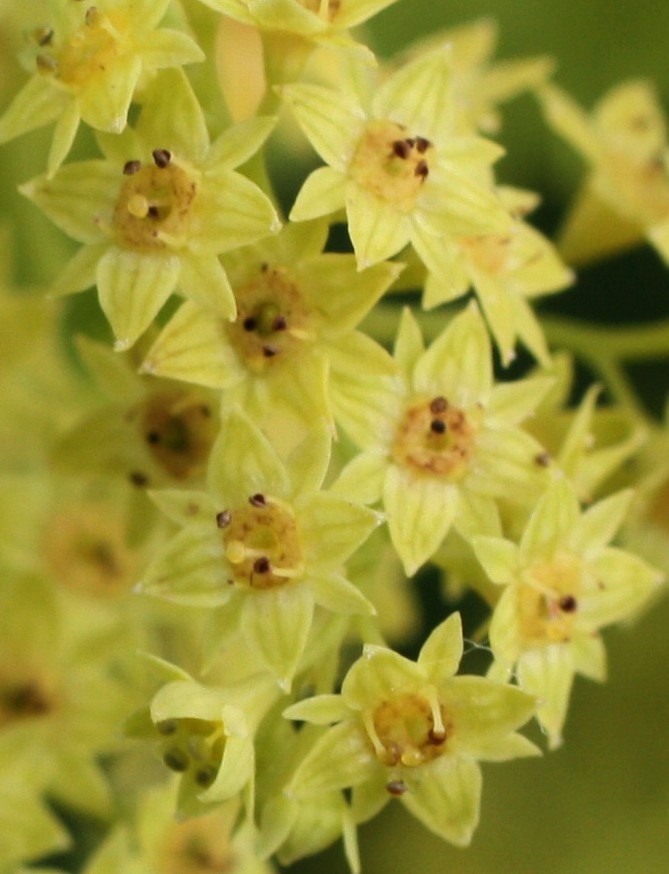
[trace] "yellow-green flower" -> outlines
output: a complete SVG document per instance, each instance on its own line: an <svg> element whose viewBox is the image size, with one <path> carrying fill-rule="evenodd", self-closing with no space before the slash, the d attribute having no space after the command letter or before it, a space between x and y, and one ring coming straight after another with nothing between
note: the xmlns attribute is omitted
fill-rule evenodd
<svg viewBox="0 0 669 874"><path fill-rule="evenodd" d="M322 252L329 229L324 221L287 225L278 236L222 257L235 296L238 316L235 322L213 317L210 312L187 302L170 321L152 347L142 367L145 372L223 389L225 405L237 404L256 421L296 422L293 433L320 422L333 427L335 420L346 429L351 408L364 403L376 376L394 372L391 357L367 336L353 329L398 275L401 266L383 263L358 273L353 255Z"/></svg>
<svg viewBox="0 0 669 874"><path fill-rule="evenodd" d="M499 147L476 136L461 136L455 131L450 56L447 47L407 64L376 88L369 76L357 75L345 92L307 83L285 86L281 92L316 151L329 166L316 169L305 181L289 217L298 221L329 214L345 206L351 240L361 268L390 257L411 243L428 266L435 260L431 250L440 248L443 238L451 234L477 234L503 232L510 219L491 186L489 165L503 152Z"/></svg>
<svg viewBox="0 0 669 874"><path fill-rule="evenodd" d="M638 556L609 545L628 511L632 493L620 492L581 511L572 485L564 478L554 483L536 505L518 545L504 538L488 537L473 538L474 551L492 582L505 586L492 617L489 635L495 660L492 675L506 677L513 671L520 686L538 697L537 717L547 733L551 747L559 746L574 675L578 673L600 681L605 678L605 653L599 629L633 615L656 588L663 576Z"/></svg>
<svg viewBox="0 0 669 874"><path fill-rule="evenodd" d="M460 614L454 614L430 633L415 663L388 649L367 645L344 679L340 695L323 695L294 704L283 713L289 718L322 724L337 723L319 739L298 768L287 791L298 798L319 798L323 792L352 787L352 811L357 822L371 818L394 796L429 829L457 846L467 845L478 822L482 781L479 760L502 761L537 753L535 746L515 731L533 715L535 699L515 688L475 676L455 676L463 650Z"/></svg>
<svg viewBox="0 0 669 874"><path fill-rule="evenodd" d="M56 126L48 161L48 172L51 176L63 161L70 149L81 120L98 130L118 133L125 128L130 104L143 73L204 60L204 53L186 33L158 27L165 14L170 0L96 0L95 5L74 0L50 0L51 21L32 32L33 52L30 69L34 74L0 119L0 143L55 120Z"/></svg>
<svg viewBox="0 0 669 874"><path fill-rule="evenodd" d="M457 128L466 134L476 130L489 134L496 133L502 125L498 106L519 94L543 84L556 65L550 57L542 56L492 62L498 39L498 25L494 19L485 17L439 32L410 45L405 54L409 58L422 55L447 43L452 46L453 85L456 97Z"/></svg>
<svg viewBox="0 0 669 874"><path fill-rule="evenodd" d="M429 272L425 283L423 305L428 308L459 298L473 286L505 364L514 360L516 341L521 340L542 364L548 365L550 359L542 328L531 307L531 300L561 290L573 282L573 273L563 263L552 245L542 234L519 218L533 207L537 200L530 194L503 188L501 198L515 219L505 233L459 237L446 240L437 256L441 260L439 272Z"/></svg>
<svg viewBox="0 0 669 874"><path fill-rule="evenodd" d="M558 87L546 85L538 92L549 124L580 153L589 166L589 174L568 216L561 235L561 251L568 260L575 263L588 261L640 243L644 237L653 245L664 260L669 262L669 188L668 147L666 119L652 83L642 80L631 80L620 84L603 96L589 115Z"/></svg>
<svg viewBox="0 0 669 874"><path fill-rule="evenodd" d="M53 288L55 294L70 294L97 284L100 303L115 333L117 350L128 349L146 329L175 289L226 318L235 318L234 298L218 255L277 231L279 224L273 205L257 186L233 169L251 157L271 130L273 120L257 118L227 130L211 145L203 113L182 70L166 71L154 80L136 126L117 136L101 135L97 138L106 159L65 164L52 178L38 177L21 188L64 232L85 245L67 266Z"/></svg>
<svg viewBox="0 0 669 874"><path fill-rule="evenodd" d="M316 604L338 614L373 613L370 603L342 574L344 563L381 521L376 513L320 488L329 462L329 437L316 433L298 446L285 465L267 439L241 412L233 411L223 418L221 432L212 450L208 472L208 492L157 491L152 495L158 507L183 528L154 560L143 576L141 589L147 593L190 605L224 608L229 628L237 629L248 646L287 691L298 668L312 624Z"/></svg>
<svg viewBox="0 0 669 874"><path fill-rule="evenodd" d="M380 383L369 403L366 422L361 421L355 436L364 451L346 466L336 486L342 493L370 503L382 498L392 540L409 576L437 551L452 525L466 538L487 529L489 517L497 515L495 499L503 497L517 504L527 504L547 475L540 462L542 447L517 426L530 414L551 383L544 378L494 385L490 342L483 320L474 304L453 320L426 351L418 327L407 309L399 330L395 354L402 376L393 382Z"/></svg>

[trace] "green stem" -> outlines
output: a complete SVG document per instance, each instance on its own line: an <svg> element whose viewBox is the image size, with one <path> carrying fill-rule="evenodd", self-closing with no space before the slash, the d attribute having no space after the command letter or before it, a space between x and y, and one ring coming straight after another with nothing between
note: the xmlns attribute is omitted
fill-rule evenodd
<svg viewBox="0 0 669 874"><path fill-rule="evenodd" d="M578 321L556 317L544 317L541 321L549 341L554 345L567 347L588 359L594 359L600 356L617 360L645 360L659 358L669 355L669 319L654 323L622 327L614 326L591 326Z"/></svg>

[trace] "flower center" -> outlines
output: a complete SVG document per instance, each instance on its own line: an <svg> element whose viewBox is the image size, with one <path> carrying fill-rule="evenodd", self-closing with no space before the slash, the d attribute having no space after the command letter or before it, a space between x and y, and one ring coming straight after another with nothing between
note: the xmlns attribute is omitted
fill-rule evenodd
<svg viewBox="0 0 669 874"><path fill-rule="evenodd" d="M51 696L37 678L30 677L24 678L0 678L0 727L14 723L44 716L53 710L53 701Z"/></svg>
<svg viewBox="0 0 669 874"><path fill-rule="evenodd" d="M406 410L397 430L391 453L394 461L415 471L454 480L462 478L466 473L475 444L476 424L471 417L449 403L444 397L438 396L427 402L423 401L410 407Z"/></svg>
<svg viewBox="0 0 669 874"><path fill-rule="evenodd" d="M171 824L168 833L164 835L161 845L158 867L159 874L224 874L234 870L235 859L228 835L230 824L226 818L218 813L213 813L185 821Z"/></svg>
<svg viewBox="0 0 669 874"><path fill-rule="evenodd" d="M292 509L276 499L257 494L249 497L249 504L232 511L225 510L217 515L217 523L222 532L226 556L233 570L232 582L244 588L263 590L285 585L289 580L301 576L304 571L302 550L296 520Z"/></svg>
<svg viewBox="0 0 669 874"><path fill-rule="evenodd" d="M429 140L419 136L408 136L406 127L390 120L376 120L369 122L358 144L349 166L350 177L361 187L390 204L400 212L407 213L411 211L429 173L429 163L433 147Z"/></svg>
<svg viewBox="0 0 669 874"><path fill-rule="evenodd" d="M154 163L142 165L140 161L127 161L123 173L126 178L121 187L114 211L112 222L120 246L138 251L151 251L168 248L178 248L186 235L191 206L197 191L197 183L184 168L173 161L170 153L165 149L157 149L153 151Z"/></svg>
<svg viewBox="0 0 669 874"><path fill-rule="evenodd" d="M512 239L508 236L491 234L483 236L464 237L459 240L474 265L484 273L495 274L503 273L507 269L509 260L509 245Z"/></svg>
<svg viewBox="0 0 669 874"><path fill-rule="evenodd" d="M521 634L528 646L532 646L570 641L573 623L578 610L578 599L583 588L582 576L583 568L579 558L570 554L559 554L550 562L534 566L525 572L519 594L519 605Z"/></svg>
<svg viewBox="0 0 669 874"><path fill-rule="evenodd" d="M73 591L100 597L114 597L129 590L135 578L135 562L132 554L125 544L122 520L102 511L93 504L68 508L51 519L45 529L42 543L44 559L49 569L63 586Z"/></svg>
<svg viewBox="0 0 669 874"><path fill-rule="evenodd" d="M139 415L139 425L143 439L153 460L170 476L179 481L197 476L205 469L215 436L215 425L210 407L198 395L188 392L164 392L150 396L140 407L131 411L128 417L132 420Z"/></svg>
<svg viewBox="0 0 669 874"><path fill-rule="evenodd" d="M310 341L313 337L312 323L314 315L306 305L298 288L284 269L263 263L260 268L259 276L235 292L238 314L235 323L225 323L231 343L248 368L255 373L261 373L280 362L298 354L303 343Z"/></svg>
<svg viewBox="0 0 669 874"><path fill-rule="evenodd" d="M390 767L402 765L406 767L415 767L431 760L443 753L451 726L444 723L444 714L435 694L430 695L430 700L426 697L413 694L404 694L383 702L366 718L365 725L377 758L383 764Z"/></svg>
<svg viewBox="0 0 669 874"><path fill-rule="evenodd" d="M94 5L83 11L83 22L63 42L59 50L49 51L55 40L54 32L46 28L39 28L33 35L41 52L37 55L36 62L38 70L45 74L51 74L67 85L76 88L86 87L96 76L105 74L120 52L120 44L127 26L126 17L119 12L107 15L99 11Z"/></svg>
<svg viewBox="0 0 669 874"><path fill-rule="evenodd" d="M196 784L204 789L209 787L214 781L222 760L226 740L223 723L193 718L166 719L155 725L161 737L161 747L163 763L171 770L178 773L189 773Z"/></svg>

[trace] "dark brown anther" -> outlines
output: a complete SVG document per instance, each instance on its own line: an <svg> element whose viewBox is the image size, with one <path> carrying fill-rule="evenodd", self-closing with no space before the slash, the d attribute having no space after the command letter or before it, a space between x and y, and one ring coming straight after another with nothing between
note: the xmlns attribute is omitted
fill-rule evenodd
<svg viewBox="0 0 669 874"><path fill-rule="evenodd" d="M287 322L284 316L281 315L277 316L272 324L273 331L281 331L286 330L287 326Z"/></svg>
<svg viewBox="0 0 669 874"><path fill-rule="evenodd" d="M386 788L389 794L396 797L402 796L404 794L408 791L407 785L401 780L391 780L386 784Z"/></svg>
<svg viewBox="0 0 669 874"><path fill-rule="evenodd" d="M158 168L164 169L169 165L172 157L171 153L166 149L156 149L152 151L152 155L154 162Z"/></svg>
<svg viewBox="0 0 669 874"><path fill-rule="evenodd" d="M430 424L430 428L433 433L441 435L445 433L447 429L447 425L443 420L439 419L433 419Z"/></svg>
<svg viewBox="0 0 669 874"><path fill-rule="evenodd" d="M256 327L257 323L255 318L250 316L244 319L243 323L243 327L245 331L250 332L254 331Z"/></svg>
<svg viewBox="0 0 669 874"><path fill-rule="evenodd" d="M537 465L543 467L549 466L551 459L551 455L546 451L544 451L535 456L534 460Z"/></svg>
<svg viewBox="0 0 669 874"><path fill-rule="evenodd" d="M446 411L448 407L448 403L446 399L442 396L438 396L431 401L429 406L430 410L433 414L437 414L442 413Z"/></svg>
<svg viewBox="0 0 669 874"><path fill-rule="evenodd" d="M429 169L426 161L421 159L416 165L414 171L414 175L421 178L425 179L429 173Z"/></svg>
<svg viewBox="0 0 669 874"><path fill-rule="evenodd" d="M149 431L146 437L148 443L152 445L158 444L161 440L160 433L156 431Z"/></svg>
<svg viewBox="0 0 669 874"><path fill-rule="evenodd" d="M206 788L212 785L216 777L217 772L215 768L211 767L207 768L200 768L195 774L195 781L201 788Z"/></svg>
<svg viewBox="0 0 669 874"><path fill-rule="evenodd" d="M270 570L270 562L268 558L263 556L259 558L254 561L253 568L254 572L262 574L268 573Z"/></svg>
<svg viewBox="0 0 669 874"><path fill-rule="evenodd" d="M429 140L423 137L418 136L415 142L416 149L420 154L424 154L430 146L431 144Z"/></svg>
<svg viewBox="0 0 669 874"><path fill-rule="evenodd" d="M130 160L126 162L123 168L123 175L133 175L137 173L141 168L141 161L134 159L136 160Z"/></svg>
<svg viewBox="0 0 669 874"><path fill-rule="evenodd" d="M134 471L129 474L129 480L131 484L137 487L143 487L147 486L149 481L147 476L141 472L137 471Z"/></svg>
<svg viewBox="0 0 669 874"><path fill-rule="evenodd" d="M231 523L232 517L230 511L226 509L220 512L216 516L216 522L218 527L222 529L227 527Z"/></svg>
<svg viewBox="0 0 669 874"><path fill-rule="evenodd" d="M415 138L406 138L405 141L411 150L415 147L416 143L416 142Z"/></svg>
<svg viewBox="0 0 669 874"><path fill-rule="evenodd" d="M92 6L87 9L85 13L84 21L87 26L92 26L96 24L98 19L98 11L96 7Z"/></svg>
<svg viewBox="0 0 669 874"><path fill-rule="evenodd" d="M39 46L43 47L51 44L54 36L54 31L50 28L39 28L34 31L33 35L35 40Z"/></svg>
<svg viewBox="0 0 669 874"><path fill-rule="evenodd" d="M262 348L263 356L267 358L271 358L278 354L279 351L277 347L266 344Z"/></svg>
<svg viewBox="0 0 669 874"><path fill-rule="evenodd" d="M256 493L249 498L249 502L252 506L257 507L263 507L267 505L266 499L264 495L260 493Z"/></svg>
<svg viewBox="0 0 669 874"><path fill-rule="evenodd" d="M397 157L402 159L406 159L410 156L411 149L410 145L406 141L402 140L397 140L392 143L392 153Z"/></svg>
<svg viewBox="0 0 669 874"><path fill-rule="evenodd" d="M577 602L575 597L571 595L565 595L558 600L558 605L561 611L568 613L574 612L577 608Z"/></svg>
<svg viewBox="0 0 669 874"><path fill-rule="evenodd" d="M42 54L36 56L36 65L39 72L47 74L50 73L56 73L58 70L58 64L55 58L50 55Z"/></svg>
<svg viewBox="0 0 669 874"><path fill-rule="evenodd" d="M438 746L442 745L446 740L446 732L435 732L434 730L430 730L428 734L428 738L431 745Z"/></svg>
<svg viewBox="0 0 669 874"><path fill-rule="evenodd" d="M164 736L169 736L175 734L178 728L177 720L173 719L166 719L160 721L155 724L157 731Z"/></svg>
<svg viewBox="0 0 669 874"><path fill-rule="evenodd" d="M177 747L166 751L163 756L163 763L171 770L178 773L182 773L188 769L190 762L188 755L183 750Z"/></svg>
<svg viewBox="0 0 669 874"><path fill-rule="evenodd" d="M159 210L157 206L153 205L148 207L147 216L154 220L159 218Z"/></svg>
<svg viewBox="0 0 669 874"><path fill-rule="evenodd" d="M260 268L262 273L263 272L264 273L268 271L269 267L268 263L266 262L262 262Z"/></svg>

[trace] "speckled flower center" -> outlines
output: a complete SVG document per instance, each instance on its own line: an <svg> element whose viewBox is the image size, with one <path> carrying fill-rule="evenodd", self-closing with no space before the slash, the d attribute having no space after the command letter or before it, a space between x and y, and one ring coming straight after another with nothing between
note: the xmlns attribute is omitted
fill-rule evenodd
<svg viewBox="0 0 669 874"><path fill-rule="evenodd" d="M127 17L119 12L108 15L100 11L94 5L82 10L83 22L57 47L57 34L46 28L41 28L33 34L41 52L36 57L37 68L41 73L53 75L65 84L75 89L79 89L88 85L98 76L107 74L109 69L120 53L120 44L127 26Z"/></svg>
<svg viewBox="0 0 669 874"><path fill-rule="evenodd" d="M571 637L573 623L578 610L578 599L581 594L583 586L582 576L583 572L582 563L578 557L571 554L564 553L558 555L550 562L533 566L524 573L518 603L521 635L527 645L532 646L568 641Z"/></svg>
<svg viewBox="0 0 669 874"><path fill-rule="evenodd" d="M187 232L191 207L197 191L197 183L185 169L170 160L161 167L156 164L133 162L127 162L124 178L114 211L112 223L119 244L124 248L147 252L168 248L179 248ZM156 154L170 154L163 150L156 150Z"/></svg>
<svg viewBox="0 0 669 874"><path fill-rule="evenodd" d="M231 582L245 588L263 590L282 586L303 573L303 554L296 520L292 509L287 505L262 495L254 495L249 498L248 505L218 514L217 522L222 531L226 557L232 566L233 578Z"/></svg>
<svg viewBox="0 0 669 874"><path fill-rule="evenodd" d="M450 727L445 723L443 711L436 701L432 703L424 697L413 694L404 694L382 702L373 712L367 728L377 759L383 764L390 767L402 765L406 767L416 767L439 756L444 750Z"/></svg>
<svg viewBox="0 0 669 874"><path fill-rule="evenodd" d="M173 479L182 480L199 475L205 468L215 436L215 424L210 406L195 393L174 391L158 393L150 396L137 408L133 409L129 415L130 420L137 420L143 440L154 462Z"/></svg>
<svg viewBox="0 0 669 874"><path fill-rule="evenodd" d="M81 504L63 510L50 518L45 528L42 540L42 553L46 566L62 586L75 592L102 598L114 597L129 591L135 579L135 560L125 541L123 520L90 504Z"/></svg>
<svg viewBox="0 0 669 874"><path fill-rule="evenodd" d="M284 268L262 263L257 277L235 291L238 313L235 323L227 323L225 328L232 344L245 365L255 373L260 373L300 354L302 346L313 338L313 316L298 287Z"/></svg>
<svg viewBox="0 0 669 874"><path fill-rule="evenodd" d="M171 770L180 773L188 773L195 783L202 788L208 788L214 781L222 760L226 739L222 722L191 718L177 718L164 720L155 725L161 737L161 751L164 764Z"/></svg>
<svg viewBox="0 0 669 874"><path fill-rule="evenodd" d="M456 480L466 474L475 443L476 425L471 416L449 403L444 397L439 396L427 401L422 401L407 408L398 427L391 452L393 460L400 465L416 472Z"/></svg>
<svg viewBox="0 0 669 874"><path fill-rule="evenodd" d="M433 145L423 137L409 135L405 126L386 120L376 120L368 123L364 132L358 143L349 166L350 177L362 188L387 202L400 212L407 213L413 209L417 198L429 174L430 161Z"/></svg>
<svg viewBox="0 0 669 874"><path fill-rule="evenodd" d="M167 832L163 834L157 863L156 874L231 874L235 869L235 855L228 839L230 823L217 812L184 821L171 823Z"/></svg>

